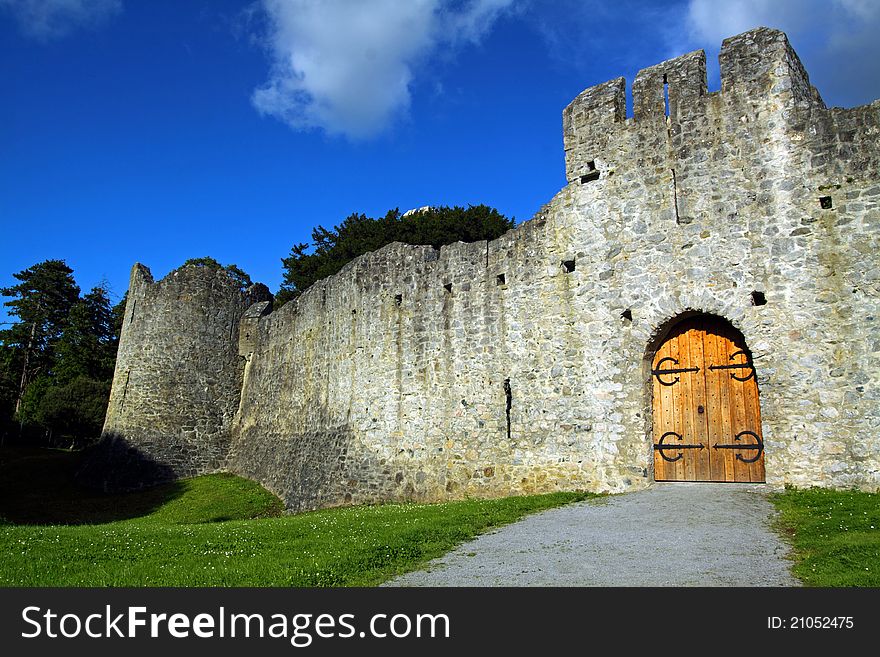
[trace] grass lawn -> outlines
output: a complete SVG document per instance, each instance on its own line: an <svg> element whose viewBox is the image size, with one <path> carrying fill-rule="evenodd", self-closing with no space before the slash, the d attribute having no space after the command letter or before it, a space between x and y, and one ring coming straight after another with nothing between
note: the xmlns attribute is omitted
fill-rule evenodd
<svg viewBox="0 0 880 657"><path fill-rule="evenodd" d="M0 586L372 586L414 568L487 529L520 519L523 515L591 497L582 493L562 493L491 500L472 500L433 505L397 504L324 510L293 516L281 516L281 502L255 483L230 475L209 475L131 494L106 496L83 491L71 481L80 455L58 450L5 449L0 454Z"/></svg>
<svg viewBox="0 0 880 657"><path fill-rule="evenodd" d="M789 489L782 493L774 494L771 498L780 513L778 525L793 546L795 561L793 572L808 586L831 587L861 586L866 587L880 587L880 494L854 491L840 491L813 488L809 489Z"/></svg>

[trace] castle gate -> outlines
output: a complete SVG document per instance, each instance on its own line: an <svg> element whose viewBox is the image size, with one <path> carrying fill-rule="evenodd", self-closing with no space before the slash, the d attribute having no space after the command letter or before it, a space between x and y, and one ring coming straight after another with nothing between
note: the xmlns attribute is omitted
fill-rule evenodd
<svg viewBox="0 0 880 657"><path fill-rule="evenodd" d="M655 353L652 365L654 477L658 481L763 482L765 477L759 396L755 370L743 336L727 322L719 318L702 315L683 320L673 327Z"/></svg>

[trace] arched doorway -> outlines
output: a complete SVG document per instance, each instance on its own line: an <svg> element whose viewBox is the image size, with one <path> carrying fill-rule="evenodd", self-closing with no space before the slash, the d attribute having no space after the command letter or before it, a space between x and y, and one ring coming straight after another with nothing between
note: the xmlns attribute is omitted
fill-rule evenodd
<svg viewBox="0 0 880 657"><path fill-rule="evenodd" d="M656 481L763 482L765 478L763 441L758 386L750 352L741 333L725 320L710 315L698 315L684 319L672 327L656 350L651 367L654 458L654 477Z"/></svg>

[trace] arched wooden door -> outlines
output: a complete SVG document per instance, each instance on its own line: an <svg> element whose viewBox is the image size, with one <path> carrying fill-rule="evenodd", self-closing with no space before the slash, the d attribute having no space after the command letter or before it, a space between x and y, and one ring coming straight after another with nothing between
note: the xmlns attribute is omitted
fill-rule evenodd
<svg viewBox="0 0 880 657"><path fill-rule="evenodd" d="M652 366L654 465L655 481L763 482L765 478L763 443L757 382L750 354L740 333L723 320L707 316L698 316L684 320L673 328L655 354Z"/></svg>

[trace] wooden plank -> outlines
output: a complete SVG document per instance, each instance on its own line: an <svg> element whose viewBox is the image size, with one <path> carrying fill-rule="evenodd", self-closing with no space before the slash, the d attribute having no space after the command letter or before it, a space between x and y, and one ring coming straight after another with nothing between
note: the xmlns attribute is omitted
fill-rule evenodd
<svg viewBox="0 0 880 657"><path fill-rule="evenodd" d="M708 366L711 361L712 353L715 347L713 337L711 322L708 324L704 324L701 339L702 358L700 374L703 386L704 412L702 416L704 424L702 441L706 448L700 453L704 461L705 481L715 481L712 469L711 438L713 417L717 415L715 408L717 404L717 394L714 389L710 387L710 382Z"/></svg>
<svg viewBox="0 0 880 657"><path fill-rule="evenodd" d="M653 417L653 426L654 444L658 443L662 435L667 431L674 430L675 422L674 394L671 387L660 384L656 377L652 377L653 397L655 404L655 413ZM666 481L674 479L674 468L670 469L671 464L662 458L659 451L654 450L655 480ZM670 355L670 341L666 340L656 352L652 369L657 369L659 361Z"/></svg>
<svg viewBox="0 0 880 657"><path fill-rule="evenodd" d="M750 428L750 419L747 414L746 405L746 397L743 383L731 376L731 372L741 377L742 370L729 370L728 375L728 383L731 394L732 423L731 434L728 438L727 443L735 443L735 436L742 431ZM736 457L737 454L746 457L750 456L748 451L731 450L734 454L734 482L750 482L749 465ZM732 363L729 356L743 348L742 341L738 337L731 334L730 352L727 357L727 363ZM737 357L737 362L742 357ZM739 442L743 442L742 438Z"/></svg>
<svg viewBox="0 0 880 657"><path fill-rule="evenodd" d="M660 387L663 393L663 425L657 435L658 442L664 433L675 430L675 392L668 386L661 385L659 381L657 383ZM675 481L675 466L664 459L658 451L657 457L663 465L664 477L666 481ZM672 346L670 342L665 343L662 356L664 359L672 353Z"/></svg>
<svg viewBox="0 0 880 657"><path fill-rule="evenodd" d="M665 397L662 385L657 380L653 374L651 375L652 387L652 415L653 445L657 444L667 422L666 410L664 402ZM666 480L666 473L664 463L657 450L653 450L654 476L655 481L662 481ZM665 346L665 344L661 344L654 356L651 368L653 370L657 368L657 363L662 359Z"/></svg>
<svg viewBox="0 0 880 657"><path fill-rule="evenodd" d="M664 416L662 400L662 394L658 386L656 379L652 373L651 377L652 393L652 443L656 444L664 422ZM658 481L663 481L665 474L665 470L658 461L656 449L653 452L654 478ZM655 354L651 366L652 370L656 368L656 363L663 348L662 344Z"/></svg>
<svg viewBox="0 0 880 657"><path fill-rule="evenodd" d="M739 431L746 430L755 431L754 414L754 408L751 400L753 379L748 379L750 380L737 382L742 392L743 400L743 413L744 419L743 424ZM742 460L738 460L742 470L741 481L747 482L751 482L752 478L752 464L746 463ZM746 450L736 452L743 458L751 458L755 455L754 451ZM743 436L739 442L746 444L752 444L755 440L749 436ZM749 374L748 370L745 369L741 370L735 370L736 376L741 378ZM734 351L744 350L745 346L744 341L738 341L734 348ZM740 354L736 359L737 362L746 360Z"/></svg>
<svg viewBox="0 0 880 657"><path fill-rule="evenodd" d="M690 400L690 383L686 372L679 375L679 381L673 387L675 393L674 397L676 422L675 431L682 436L682 440L674 440L678 443L689 443L689 439L692 429L688 411ZM676 336L671 346L672 354L678 361L677 368L689 367L689 358L688 337L686 327L682 325L676 332ZM676 461L674 465L676 474L676 481L691 481L692 467L689 454L690 450L681 450L682 458Z"/></svg>
<svg viewBox="0 0 880 657"><path fill-rule="evenodd" d="M708 405L705 372L704 338L706 331L706 325L705 321L696 322L691 334L690 347L690 357L691 367L698 367L700 371L688 374L691 380L692 400L690 411L693 425L693 436L691 442L705 445L703 450L692 450L695 481L710 481L709 456L706 447L708 443L707 407Z"/></svg>
<svg viewBox="0 0 880 657"><path fill-rule="evenodd" d="M733 418L732 407L734 399L731 395L729 382L730 378L728 372L724 370L718 370L717 372L721 412L721 427L717 439L713 444L727 444L731 442L733 434L732 427ZM717 337L717 360L716 364L720 365L728 363L729 355L732 351L732 343L726 328L720 326ZM717 450L713 449L714 454L720 459L723 464L724 475L722 481L731 482L735 481L734 450L722 449Z"/></svg>
<svg viewBox="0 0 880 657"><path fill-rule="evenodd" d="M687 430L686 419L682 413L686 404L686 388L680 380L672 387L673 393L675 410L673 430L683 436ZM681 352L682 340L680 327L675 327L677 328L670 341L670 356L676 359L679 363L674 366L681 367ZM684 467L684 457L674 464L670 464L670 469L675 470L676 480L685 480ZM668 456L674 456L675 452L668 452Z"/></svg>
<svg viewBox="0 0 880 657"><path fill-rule="evenodd" d="M759 383L756 372L756 378L754 382L753 391L754 408L753 415L757 433L761 436L763 441L763 433L760 404ZM752 467L751 475L753 482L758 482L762 483L766 481L765 462L766 444L765 448L757 462Z"/></svg>
<svg viewBox="0 0 880 657"><path fill-rule="evenodd" d="M663 386L666 395L665 400L666 423L663 429L663 433L677 430L677 389L673 386ZM667 461L661 458L665 466L667 480L673 481L677 480L678 474L676 470L676 464ZM667 341L665 348L664 357L675 357L677 354L677 345L674 339Z"/></svg>
<svg viewBox="0 0 880 657"><path fill-rule="evenodd" d="M673 387L663 386L667 396L665 400L667 417L667 421L663 429L663 433L676 430L676 406L675 401L676 391ZM675 465L661 458L665 466L667 480L676 481L676 472ZM673 356L673 352L675 345L674 341L667 342L664 356Z"/></svg>
<svg viewBox="0 0 880 657"><path fill-rule="evenodd" d="M701 332L697 323L691 320L683 324L679 339L679 359L681 368L700 368L699 372L685 372L681 374L681 408L679 413L682 423L683 444L697 444L701 442L700 437L703 433L704 422L703 416L697 413L697 406L704 403L703 395L704 385L700 378L703 376L701 364L702 346ZM683 451L683 467L682 478L688 481L698 481L702 477L704 450L689 449Z"/></svg>
<svg viewBox="0 0 880 657"><path fill-rule="evenodd" d="M693 442L694 424L691 411L693 400L693 390L691 373L683 373L680 380L681 390L681 408L679 412L682 428L681 433L684 439L680 442L691 444ZM690 355L690 344L692 339L691 322L686 322L679 336L679 367L685 368L693 366ZM692 481L696 478L692 450L684 450L682 460L682 479L686 481Z"/></svg>
<svg viewBox="0 0 880 657"><path fill-rule="evenodd" d="M686 388L682 383L680 374L679 381L673 386L668 387L672 392L672 400L674 409L672 430L682 436L688 431L684 411L687 401L684 395ZM676 330L672 338L669 342L669 355L679 362L676 368L684 366L681 364L683 340L680 330ZM674 477L675 481L686 481L685 470L685 455L674 463L668 463L667 467L675 473ZM668 456L675 458L677 452L667 452ZM681 442L673 437L672 443Z"/></svg>
<svg viewBox="0 0 880 657"><path fill-rule="evenodd" d="M764 434L763 432L761 408L760 401L760 380L757 375L757 370L754 389L755 409L755 420L758 432L762 437L762 443ZM756 477L753 481L764 483L766 480L766 468L765 464L766 446L761 456L755 467Z"/></svg>
<svg viewBox="0 0 880 657"><path fill-rule="evenodd" d="M742 383L743 387L745 402L745 409L747 417L747 428L762 437L762 431L760 415L760 408L756 375ZM749 481L754 482L764 482L764 455L762 451L758 460L753 463L747 464L748 469ZM742 452L746 458L753 457L756 452ZM751 442L755 441L750 438L743 438Z"/></svg>
<svg viewBox="0 0 880 657"><path fill-rule="evenodd" d="M708 326L703 339L704 343L704 359L707 403L706 407L707 423L707 444L709 463L710 481L725 481L723 450L712 450L712 445L716 444L723 429L722 412L720 401L720 388L722 384L717 370L710 370L709 367L719 361L719 337L717 333L717 327L713 324Z"/></svg>
<svg viewBox="0 0 880 657"><path fill-rule="evenodd" d="M662 394L659 384L651 373L652 399L652 444L656 445L661 430L664 423L664 418ZM665 476L665 469L659 461L657 451L652 449L654 481L663 481ZM656 363L662 348L662 344L655 354L651 366L652 370L656 368Z"/></svg>

